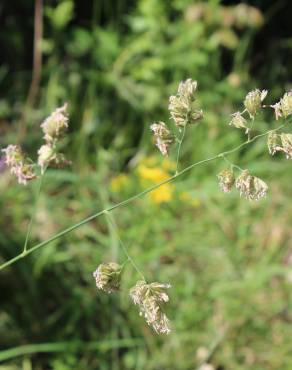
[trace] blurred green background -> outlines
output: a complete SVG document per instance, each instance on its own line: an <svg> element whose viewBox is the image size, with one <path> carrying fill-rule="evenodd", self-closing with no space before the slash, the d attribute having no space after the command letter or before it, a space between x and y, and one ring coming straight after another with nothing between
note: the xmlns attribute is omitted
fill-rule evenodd
<svg viewBox="0 0 292 370"><path fill-rule="evenodd" d="M171 282L172 286L167 312L173 326L169 336L156 335L146 324L128 298L128 290L139 278L129 264L125 267L121 293L109 295L97 291L92 273L100 262L125 259L114 231L102 217L53 242L0 273L0 370L134 369L267 370L292 370L291 313L292 251L291 164L281 156L269 157L264 138L230 156L231 161L249 169L268 183L270 188L268 198L255 204L239 198L236 192L226 195L218 190L216 175L226 164L220 160L194 169L176 182L113 212L120 234L130 253L149 281ZM273 103L291 88L292 70L291 1L253 1L137 0L45 1L42 9L40 0L9 0L0 3L0 147L20 142L33 159L42 142L41 122L53 109L68 101L70 113L70 129L63 150L73 163L71 168L48 171L37 209L30 247L110 204L114 204L170 176L174 170L174 151L168 160L163 160L151 141L149 126L154 121L168 119L168 97L175 92L180 81L190 77L199 83L198 99L206 117L198 127L189 129L182 151L181 167L234 147L245 140L244 133L228 126L230 113L241 108L245 94L254 87L269 89L268 104ZM18 185L2 164L0 178L0 263L21 253L36 186L33 182L26 187ZM256 118L255 134L278 126L271 111ZM39 46L33 60L34 22L37 30L36 42Z"/></svg>

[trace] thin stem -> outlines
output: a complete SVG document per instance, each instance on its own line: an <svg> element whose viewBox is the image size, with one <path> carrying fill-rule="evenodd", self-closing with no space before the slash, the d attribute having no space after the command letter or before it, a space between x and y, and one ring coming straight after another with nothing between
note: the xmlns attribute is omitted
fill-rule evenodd
<svg viewBox="0 0 292 370"><path fill-rule="evenodd" d="M251 123L250 128L249 128L247 133L248 135L248 141L252 140L251 139L251 133L253 128L254 122L254 117L251 118Z"/></svg>
<svg viewBox="0 0 292 370"><path fill-rule="evenodd" d="M124 253L134 268L140 275L145 282L146 280L143 274L136 264L132 258L129 254L126 247L121 238L119 234L118 228L116 223L114 219L107 210L104 213L107 217L112 227L116 234L116 236L122 248Z"/></svg>
<svg viewBox="0 0 292 370"><path fill-rule="evenodd" d="M34 219L37 207L38 201L40 194L44 176L45 174L45 172L43 172L40 176L37 191L35 196L33 208L31 216L27 230L25 241L23 249L23 254L26 254L27 250L27 246L30 236Z"/></svg>
<svg viewBox="0 0 292 370"><path fill-rule="evenodd" d="M231 169L236 168L241 171L243 171L243 169L237 165L236 165L226 158L227 157L223 154L222 156L225 161L233 168Z"/></svg>
<svg viewBox="0 0 292 370"><path fill-rule="evenodd" d="M181 149L182 143L184 139L186 130L186 125L187 127L186 123L184 126L182 135L179 141L179 144L177 153L176 164L176 168L175 175L179 174L178 173L179 160L180 156Z"/></svg>
<svg viewBox="0 0 292 370"><path fill-rule="evenodd" d="M41 242L33 247L27 250L25 254L20 254L4 263L0 266L0 270L1 270L13 264L24 257L33 252L55 240L67 234L107 212L110 212L117 208L124 206L145 195L153 191L163 185L171 182L175 180L181 176L195 167L207 163L223 157L239 150L243 147L262 137L267 135L271 132L275 132L279 130L285 126L283 124L277 128L255 136L250 140L248 140L231 150L223 152L211 157L194 163L190 165L178 173L171 177L127 199L121 202L109 207L90 216L62 231L61 231L50 238L46 240Z"/></svg>

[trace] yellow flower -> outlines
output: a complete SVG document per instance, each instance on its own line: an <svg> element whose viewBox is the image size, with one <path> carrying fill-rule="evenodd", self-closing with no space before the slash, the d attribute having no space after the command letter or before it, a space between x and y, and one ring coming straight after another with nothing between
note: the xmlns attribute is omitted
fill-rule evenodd
<svg viewBox="0 0 292 370"><path fill-rule="evenodd" d="M153 182L151 183L158 183L165 180L169 177L168 173L163 170L163 169L156 167L148 167L144 165L139 165L138 170L138 174L141 179L141 180Z"/></svg>
<svg viewBox="0 0 292 370"><path fill-rule="evenodd" d="M129 180L127 175L122 173L112 178L111 183L111 187L112 191L117 192L121 190L122 188L126 186Z"/></svg>
<svg viewBox="0 0 292 370"><path fill-rule="evenodd" d="M146 187L157 184L166 180L171 177L167 170L173 167L174 163L168 159L161 161L157 161L157 158L152 156L145 159L138 165L137 172L143 187ZM173 186L170 184L164 184L158 188L148 194L148 198L154 203L158 204L170 201L173 197Z"/></svg>
<svg viewBox="0 0 292 370"><path fill-rule="evenodd" d="M160 187L149 193L149 197L154 203L159 204L161 203L170 201L172 198L172 188L170 184L165 184Z"/></svg>

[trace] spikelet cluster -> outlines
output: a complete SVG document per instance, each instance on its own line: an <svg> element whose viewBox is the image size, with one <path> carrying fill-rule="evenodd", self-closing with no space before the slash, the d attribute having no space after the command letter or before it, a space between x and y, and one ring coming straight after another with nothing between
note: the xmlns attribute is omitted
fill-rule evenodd
<svg viewBox="0 0 292 370"><path fill-rule="evenodd" d="M44 173L45 169L51 164L62 166L70 163L62 153L58 153L57 148L57 142L64 134L68 127L68 123L67 104L65 104L60 108L56 109L41 125L44 134L45 144L41 146L38 152L38 159L37 161L42 173ZM12 174L14 174L17 178L19 183L25 185L30 181L36 178L36 164L25 155L19 145L9 145L1 151L5 154L5 163L10 169Z"/></svg>
<svg viewBox="0 0 292 370"><path fill-rule="evenodd" d="M234 175L232 170L228 169L223 169L217 176L220 190L226 193L231 191L234 184L236 188L239 192L240 196L244 196L247 200L258 200L266 196L268 188L267 184L259 178L251 175L247 169L242 171L240 175L235 179Z"/></svg>
<svg viewBox="0 0 292 370"><path fill-rule="evenodd" d="M250 130L250 128L248 124L248 122L244 116L244 113L247 112L249 116L249 117L253 119L258 112L262 107L262 102L265 98L267 94L267 90L262 90L256 89L254 90L249 92L246 96L244 100L245 111L241 112L236 112L231 115L231 120L229 123L229 125L233 126L239 129L244 129L246 134L248 134Z"/></svg>
<svg viewBox="0 0 292 370"><path fill-rule="evenodd" d="M44 133L44 138L47 143L55 142L55 141L60 139L65 133L68 128L68 122L69 120L67 110L68 106L66 102L62 107L57 108L54 112L52 112L50 116L46 118L46 119L41 125L41 127Z"/></svg>
<svg viewBox="0 0 292 370"><path fill-rule="evenodd" d="M257 177L250 175L249 171L247 170L243 170L242 172L236 180L235 183L236 189L241 193L239 194L249 200L258 200L266 196L267 190L268 190L268 186L264 181Z"/></svg>
<svg viewBox="0 0 292 370"><path fill-rule="evenodd" d="M287 159L292 159L292 134L288 133L283 133L279 134L272 132L268 135L267 143L269 151L270 154L273 155L277 152L283 152L286 156Z"/></svg>
<svg viewBox="0 0 292 370"><path fill-rule="evenodd" d="M226 193L230 192L235 181L234 175L232 170L228 169L224 169L217 175L218 179L219 187L221 190L222 191Z"/></svg>
<svg viewBox="0 0 292 370"><path fill-rule="evenodd" d="M173 136L168 128L164 122L160 121L161 122L153 123L150 127L151 131L152 131L154 136L155 144L158 148L162 154L164 156L168 156L170 146L173 144L174 140Z"/></svg>
<svg viewBox="0 0 292 370"><path fill-rule="evenodd" d="M148 284L143 280L137 282L135 286L131 288L129 294L134 304L139 306L140 314L145 318L147 323L158 333L163 333L168 334L170 330L169 320L163 311L162 306L169 301L169 297L165 290L170 288L170 284L164 284L155 282ZM122 266L114 262L100 264L97 269L93 273L97 288L107 293L117 292L120 288Z"/></svg>
<svg viewBox="0 0 292 370"><path fill-rule="evenodd" d="M56 109L41 125L44 135L45 144L38 150L38 165L40 166L42 174L49 165L61 166L68 165L70 162L66 160L65 156L61 153L58 153L57 146L58 142L64 135L68 128L68 122L69 120L67 110L67 102L61 107Z"/></svg>
<svg viewBox="0 0 292 370"><path fill-rule="evenodd" d="M260 91L259 89L255 89L247 94L244 101L244 105L249 114L251 118L255 118L254 117L262 106L262 103L265 98L267 94L267 90L264 90Z"/></svg>
<svg viewBox="0 0 292 370"><path fill-rule="evenodd" d="M164 312L163 313L162 306L163 304L169 301L169 297L165 290L171 287L169 284L164 284L155 282L148 284L144 281L138 281L134 287L130 291L130 296L134 303L134 304L139 306L140 313L145 319L149 326L153 327L154 330L158 333L163 333L168 334L170 330L169 320Z"/></svg>
<svg viewBox="0 0 292 370"><path fill-rule="evenodd" d="M170 96L169 101L169 110L172 118L174 122L178 127L182 127L190 124L194 124L198 122L203 116L203 111L195 107L196 93L197 86L197 82L190 79L188 79L179 84L178 90L176 95Z"/></svg>
<svg viewBox="0 0 292 370"><path fill-rule="evenodd" d="M36 176L33 165L29 163L29 161L22 151L21 147L18 145L9 145L1 151L5 154L5 164L10 168L10 172L17 177L19 184L27 185L27 183L35 178Z"/></svg>
<svg viewBox="0 0 292 370"><path fill-rule="evenodd" d="M111 293L119 290L120 286L121 275L122 267L118 264L114 262L109 262L111 263L106 263L100 264L96 270L95 272L94 270L93 276L95 279L97 288L104 291L108 293Z"/></svg>
<svg viewBox="0 0 292 370"><path fill-rule="evenodd" d="M231 115L232 118L229 124L230 125L235 127L241 129L241 128L246 130L246 134L249 130L249 129L247 125L247 121L243 116L241 112L236 112Z"/></svg>
<svg viewBox="0 0 292 370"><path fill-rule="evenodd" d="M284 96L280 99L281 100L270 107L274 108L276 120L277 120L281 117L282 117L286 118L292 114L292 91L289 92L284 94Z"/></svg>
<svg viewBox="0 0 292 370"><path fill-rule="evenodd" d="M182 127L186 127L187 125L197 123L203 116L203 111L195 106L196 104L195 99L196 101L195 95L197 87L197 82L190 79L188 79L179 83L177 94L169 97L169 107L170 115L177 127L181 130ZM175 142L175 137L164 122L161 121L153 123L150 127L151 131L153 132L155 145L158 147L163 156L168 156L171 145Z"/></svg>

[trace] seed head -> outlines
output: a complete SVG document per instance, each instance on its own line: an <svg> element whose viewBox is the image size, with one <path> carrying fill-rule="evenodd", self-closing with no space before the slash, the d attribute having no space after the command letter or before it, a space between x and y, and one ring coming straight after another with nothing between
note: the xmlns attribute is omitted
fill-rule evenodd
<svg viewBox="0 0 292 370"><path fill-rule="evenodd" d="M168 156L170 146L171 146L174 141L173 136L168 128L165 123L161 121L157 123L153 123L150 127L154 135L155 143L155 144L158 148L162 154L164 156Z"/></svg>
<svg viewBox="0 0 292 370"><path fill-rule="evenodd" d="M10 168L10 172L17 177L19 185L20 184L26 185L28 181L33 180L36 176L34 169L34 165L27 163L27 160L22 151L21 147L17 145L10 145L1 151L5 153L5 161L6 165Z"/></svg>
<svg viewBox="0 0 292 370"><path fill-rule="evenodd" d="M178 91L176 95L170 96L169 101L169 109L171 116L175 123L178 127L182 127L188 124L194 124L198 122L203 116L203 111L195 107L195 94L197 86L197 82L190 79L187 80L179 84Z"/></svg>
<svg viewBox="0 0 292 370"><path fill-rule="evenodd" d="M34 170L34 165L25 163L22 164L22 165L14 167L11 168L11 173L15 174L18 180L19 185L20 184L27 185L28 182L36 178L36 174Z"/></svg>
<svg viewBox="0 0 292 370"><path fill-rule="evenodd" d="M249 114L251 118L253 118L261 107L261 104L262 102L265 98L267 94L267 90L263 90L261 91L258 89L252 91L247 94L244 101L244 105Z"/></svg>
<svg viewBox="0 0 292 370"><path fill-rule="evenodd" d="M288 134L282 133L281 135L282 149L285 154L287 159L292 159L292 134Z"/></svg>
<svg viewBox="0 0 292 370"><path fill-rule="evenodd" d="M41 128L42 128L45 135L44 138L48 144L54 142L63 136L66 131L68 127L68 122L67 103L65 103L62 107L58 108L41 124Z"/></svg>
<svg viewBox="0 0 292 370"><path fill-rule="evenodd" d="M52 145L48 144L44 144L46 145L42 145L38 151L38 163L41 168L42 173L43 173L46 167L55 159L56 155L55 151Z"/></svg>
<svg viewBox="0 0 292 370"><path fill-rule="evenodd" d="M195 94L197 87L197 81L193 81L190 78L183 82L180 82L178 89L178 95L182 96L191 101L194 101L195 99Z"/></svg>
<svg viewBox="0 0 292 370"><path fill-rule="evenodd" d="M273 155L278 151L281 151L282 149L280 141L280 138L278 134L274 132L270 132L268 135L267 142L268 149L270 154Z"/></svg>
<svg viewBox="0 0 292 370"><path fill-rule="evenodd" d="M284 118L286 118L290 115L292 114L292 91L289 92L284 94L284 95L280 102L281 108L282 113Z"/></svg>
<svg viewBox="0 0 292 370"><path fill-rule="evenodd" d="M232 118L229 124L237 128L244 128L248 133L249 128L247 126L247 122L245 118L244 118L240 112L237 112L231 115Z"/></svg>
<svg viewBox="0 0 292 370"><path fill-rule="evenodd" d="M165 314L162 309L163 304L169 301L169 296L164 290L170 288L170 284L163 284L155 282L148 284L144 281L138 281L134 287L130 291L130 295L135 305L138 305L140 310L140 315L143 315L148 325L152 326L154 330L158 333L164 333L168 334L170 331L169 320Z"/></svg>
<svg viewBox="0 0 292 370"><path fill-rule="evenodd" d="M14 167L19 165L23 162L24 158L24 156L22 152L21 147L17 145L8 145L7 147L1 150L5 155L5 162L8 167Z"/></svg>
<svg viewBox="0 0 292 370"><path fill-rule="evenodd" d="M104 263L99 265L97 269L93 274L93 276L95 279L97 288L103 290L108 293L111 293L119 290L122 267L118 264L114 262L109 262L111 263Z"/></svg>
<svg viewBox="0 0 292 370"><path fill-rule="evenodd" d="M235 181L234 174L232 173L234 172L229 169L224 169L226 170L222 170L218 175L217 174L220 190L226 193L230 192Z"/></svg>
<svg viewBox="0 0 292 370"><path fill-rule="evenodd" d="M275 111L275 115L277 121L280 117L288 118L287 117L292 114L292 91L289 92L284 94L284 95L279 102L272 105L271 106Z"/></svg>
<svg viewBox="0 0 292 370"><path fill-rule="evenodd" d="M282 114L281 105L280 102L276 103L273 105L270 106L274 109L276 121L277 120L281 117L282 117Z"/></svg>
<svg viewBox="0 0 292 370"><path fill-rule="evenodd" d="M262 180L261 179L251 175L250 174L248 170L244 170L238 178L236 179L235 184L236 188L240 191L240 196L244 196L246 199L251 200L258 200L266 196L266 195L268 188L267 184Z"/></svg>

